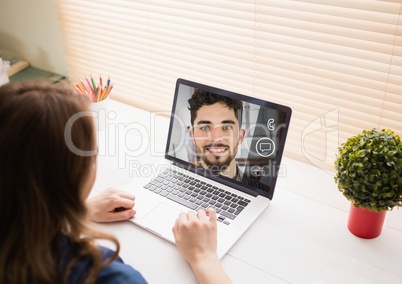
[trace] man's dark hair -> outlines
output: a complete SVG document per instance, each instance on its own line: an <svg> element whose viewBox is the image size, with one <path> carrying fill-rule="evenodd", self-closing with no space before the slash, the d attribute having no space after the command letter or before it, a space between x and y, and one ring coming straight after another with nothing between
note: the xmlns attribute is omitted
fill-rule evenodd
<svg viewBox="0 0 402 284"><path fill-rule="evenodd" d="M221 103L225 104L228 108L234 110L235 116L239 122L239 129L242 123L242 119L243 105L241 101L224 96L209 92L203 90L197 89L192 96L188 101L189 105L188 109L190 110L191 120L191 125L194 126L194 122L197 115L197 111L204 105L212 105L216 103Z"/></svg>

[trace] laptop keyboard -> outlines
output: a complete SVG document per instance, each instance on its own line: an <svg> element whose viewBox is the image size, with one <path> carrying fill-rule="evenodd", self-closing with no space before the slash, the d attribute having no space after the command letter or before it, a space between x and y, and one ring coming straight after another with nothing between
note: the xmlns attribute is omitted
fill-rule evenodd
<svg viewBox="0 0 402 284"><path fill-rule="evenodd" d="M169 169L165 170L143 187L153 192L183 205L193 210L212 208L215 209L218 214L217 220L229 226L231 220L235 219L250 202L250 200L225 190L216 186L211 185L195 178L174 170Z"/></svg>

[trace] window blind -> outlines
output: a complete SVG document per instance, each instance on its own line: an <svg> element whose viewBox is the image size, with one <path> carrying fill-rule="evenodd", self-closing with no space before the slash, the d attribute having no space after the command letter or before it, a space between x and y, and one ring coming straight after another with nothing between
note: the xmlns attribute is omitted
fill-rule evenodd
<svg viewBox="0 0 402 284"><path fill-rule="evenodd" d="M335 1L315 0L295 1L277 0L229 1L201 0L197 1L59 0L57 5L63 32L70 81L76 81L88 74L110 76L114 84L112 98L149 111L170 111L176 79L183 78L287 105L294 110L285 152L286 156L310 163L326 170L332 170L337 147L349 137L371 128L390 128L402 136L402 0L384 1Z"/></svg>

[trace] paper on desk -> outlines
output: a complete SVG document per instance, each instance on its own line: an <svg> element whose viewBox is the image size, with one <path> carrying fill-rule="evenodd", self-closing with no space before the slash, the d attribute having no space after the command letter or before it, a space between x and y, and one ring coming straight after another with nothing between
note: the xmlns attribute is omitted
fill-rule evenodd
<svg viewBox="0 0 402 284"><path fill-rule="evenodd" d="M0 59L0 86L1 86L9 82L9 79L7 73L8 68L9 70L10 64L9 62L4 60L1 58Z"/></svg>

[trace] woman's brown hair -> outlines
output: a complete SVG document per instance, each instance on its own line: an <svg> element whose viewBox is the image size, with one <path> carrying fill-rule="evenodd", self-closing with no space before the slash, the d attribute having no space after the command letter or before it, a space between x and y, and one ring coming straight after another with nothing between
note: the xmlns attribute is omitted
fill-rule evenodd
<svg viewBox="0 0 402 284"><path fill-rule="evenodd" d="M0 267L0 283L52 283L67 282L70 270L81 257L89 257L93 264L86 277L86 283L94 282L99 270L117 257L119 245L115 238L92 229L87 220L84 185L88 183L90 172L96 164L96 137L92 118L88 113L89 102L84 96L75 94L70 88L33 82L29 83L8 84L0 87ZM58 242L61 235L66 236L72 244L78 248L79 253L67 266L61 267L60 255L58 251ZM97 238L108 239L116 244L116 252L112 258L104 262L98 248L93 241Z"/></svg>

